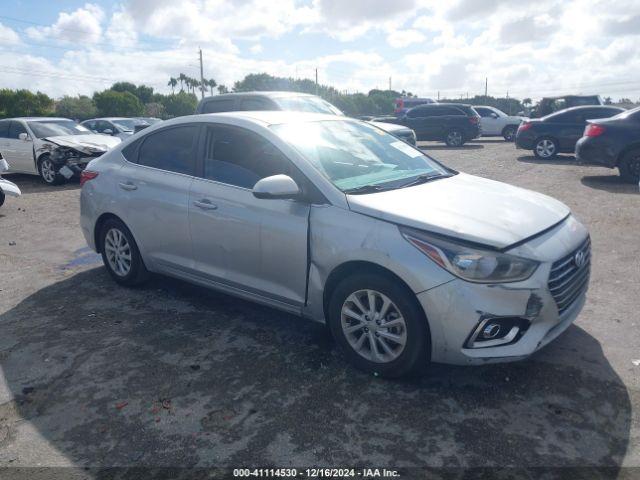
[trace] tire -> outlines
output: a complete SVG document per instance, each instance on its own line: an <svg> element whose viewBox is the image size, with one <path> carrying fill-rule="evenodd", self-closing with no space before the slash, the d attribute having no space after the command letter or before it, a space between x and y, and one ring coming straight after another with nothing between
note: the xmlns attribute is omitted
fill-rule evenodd
<svg viewBox="0 0 640 480"><path fill-rule="evenodd" d="M559 146L557 141L555 139L548 137L541 137L535 141L533 151L535 156L540 159L550 159L555 157L558 153Z"/></svg>
<svg viewBox="0 0 640 480"><path fill-rule="evenodd" d="M464 134L458 129L455 128L448 131L445 137L445 142L447 146L454 147L459 147L463 145L465 141Z"/></svg>
<svg viewBox="0 0 640 480"><path fill-rule="evenodd" d="M640 183L640 149L634 149L625 153L619 163L618 167L620 176L624 182L636 183Z"/></svg>
<svg viewBox="0 0 640 480"><path fill-rule="evenodd" d="M58 185L64 183L65 179L63 176L56 172L48 154L44 154L39 158L38 163L38 171L42 180L45 184L53 186Z"/></svg>
<svg viewBox="0 0 640 480"><path fill-rule="evenodd" d="M508 125L503 129L502 134L502 135L505 140L506 141L511 142L515 141L516 134L517 130L518 127L514 125Z"/></svg>
<svg viewBox="0 0 640 480"><path fill-rule="evenodd" d="M0 207L4 204L5 200L5 196L6 197L3 191L0 188Z"/></svg>
<svg viewBox="0 0 640 480"><path fill-rule="evenodd" d="M340 349L351 364L362 371L389 378L399 377L422 372L430 363L430 336L426 317L414 294L399 283L383 275L372 273L363 273L345 277L335 288L330 298L328 317L329 327ZM382 318L369 315L368 292L374 292L374 303L379 316L387 299L391 304ZM385 323L393 322L393 326L384 328ZM358 314L362 320L356 320L352 314ZM389 334L393 336L401 341L391 340ZM364 309L358 308L356 299ZM373 345L378 354L374 353Z"/></svg>
<svg viewBox="0 0 640 480"><path fill-rule="evenodd" d="M122 221L113 218L107 220L101 227L99 239L101 252L104 264L111 277L119 284L124 286L131 287L140 285L149 279L149 273L146 268L136 243L130 231ZM128 263L126 258L128 251Z"/></svg>

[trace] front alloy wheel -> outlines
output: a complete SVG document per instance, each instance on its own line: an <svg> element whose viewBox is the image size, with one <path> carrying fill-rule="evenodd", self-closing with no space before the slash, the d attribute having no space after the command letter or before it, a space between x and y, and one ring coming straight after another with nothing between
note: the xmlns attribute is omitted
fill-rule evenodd
<svg viewBox="0 0 640 480"><path fill-rule="evenodd" d="M403 284L401 280L379 272L364 272L351 275L341 280L332 291L328 304L327 319L332 334L345 357L356 367L367 372L386 377L396 377L420 372L426 368L430 360L430 332L425 314L414 293Z"/></svg>
<svg viewBox="0 0 640 480"><path fill-rule="evenodd" d="M56 172L55 166L48 154L42 157L38 164L39 168L39 172L41 177L46 184L51 185L57 185L63 182L64 178Z"/></svg>
<svg viewBox="0 0 640 480"><path fill-rule="evenodd" d="M535 146L534 152L537 157L542 159L546 159L554 157L557 153L557 145L552 139L546 138L538 140Z"/></svg>
<svg viewBox="0 0 640 480"><path fill-rule="evenodd" d="M405 348L407 337L407 330L405 321L398 307L385 295L377 291L368 289L355 292L348 296L341 309L341 327L346 339L355 352L367 360L380 363L388 363L398 358Z"/></svg>

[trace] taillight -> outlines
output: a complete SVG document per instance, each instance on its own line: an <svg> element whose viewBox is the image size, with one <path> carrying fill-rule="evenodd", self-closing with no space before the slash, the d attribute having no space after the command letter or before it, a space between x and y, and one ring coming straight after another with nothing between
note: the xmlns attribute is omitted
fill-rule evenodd
<svg viewBox="0 0 640 480"><path fill-rule="evenodd" d="M585 129L584 132L584 136L591 137L596 137L602 135L605 131L606 130L604 126L593 124L588 124Z"/></svg>
<svg viewBox="0 0 640 480"><path fill-rule="evenodd" d="M402 99L398 99L396 100L395 113L402 111L404 104L404 103Z"/></svg>
<svg viewBox="0 0 640 480"><path fill-rule="evenodd" d="M468 118L471 124L478 124L480 119L480 117L476 116L470 116Z"/></svg>
<svg viewBox="0 0 640 480"><path fill-rule="evenodd" d="M532 127L532 123L530 122L525 122L519 125L521 126L518 127L518 131L525 131L531 128Z"/></svg>
<svg viewBox="0 0 640 480"><path fill-rule="evenodd" d="M98 172L87 170L86 169L81 172L80 179L80 184L81 188L87 181L94 179L98 176Z"/></svg>

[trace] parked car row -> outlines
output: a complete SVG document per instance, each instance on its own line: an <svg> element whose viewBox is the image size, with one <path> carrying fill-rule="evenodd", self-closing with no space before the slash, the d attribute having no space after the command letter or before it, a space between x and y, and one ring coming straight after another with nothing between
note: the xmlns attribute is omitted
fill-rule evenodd
<svg viewBox="0 0 640 480"><path fill-rule="evenodd" d="M575 153L577 163L596 165L619 169L621 177L626 180L636 182L640 181L640 107L629 111L613 106L594 106L590 105L564 109L541 118L525 120L518 128L516 138L516 147L533 151L534 155L541 159L550 159L561 153Z"/></svg>

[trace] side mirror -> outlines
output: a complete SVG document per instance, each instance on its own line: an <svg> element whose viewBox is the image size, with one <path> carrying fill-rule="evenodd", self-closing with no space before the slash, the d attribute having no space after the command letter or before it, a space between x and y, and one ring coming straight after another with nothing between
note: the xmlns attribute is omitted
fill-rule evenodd
<svg viewBox="0 0 640 480"><path fill-rule="evenodd" d="M290 176L280 174L260 179L254 186L252 192L255 197L261 199L294 199L300 195L301 191L295 181Z"/></svg>
<svg viewBox="0 0 640 480"><path fill-rule="evenodd" d="M498 118L498 114L497 114L494 112L490 114L490 117L496 119Z"/></svg>
<svg viewBox="0 0 640 480"><path fill-rule="evenodd" d="M4 158L0 158L0 173L5 172L9 170L9 166L5 159Z"/></svg>
<svg viewBox="0 0 640 480"><path fill-rule="evenodd" d="M23 141L29 141L30 139L28 134L23 132L24 133L20 133L18 138Z"/></svg>
<svg viewBox="0 0 640 480"><path fill-rule="evenodd" d="M112 129L106 129L101 133L108 135L113 135L113 133L114 133Z"/></svg>

